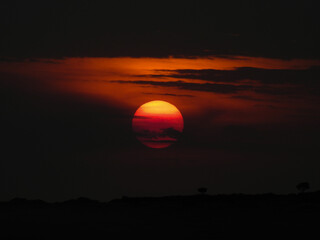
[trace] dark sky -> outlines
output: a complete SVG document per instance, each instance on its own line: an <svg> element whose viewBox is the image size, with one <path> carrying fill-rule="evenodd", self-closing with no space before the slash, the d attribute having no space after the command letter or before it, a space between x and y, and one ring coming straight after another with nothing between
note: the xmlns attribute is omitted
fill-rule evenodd
<svg viewBox="0 0 320 240"><path fill-rule="evenodd" d="M74 56L78 57L117 56L144 56L165 57L169 55L184 56L196 56L217 54L226 55L234 54L239 55L284 58L318 58L320 53L318 44L319 40L319 16L315 1L209 1L193 1L189 0L181 1L136 1L129 3L125 1L87 1L83 0L75 1L32 1L8 1L1 3L1 55L6 56L29 57L59 57Z"/></svg>
<svg viewBox="0 0 320 240"><path fill-rule="evenodd" d="M281 193L294 192L296 183L309 180L312 190L320 189L319 166L319 112L320 41L319 14L314 1L214 1L210 3L199 1L162 1L134 2L80 1L8 1L0 4L0 57L1 135L2 145L0 165L0 201L15 197L36 198L53 201L83 196L101 200L124 196L151 196L193 194L199 186L209 187L209 193L251 193L272 192ZM185 123L184 132L177 143L165 149L151 149L144 146L136 139L131 127L132 115L141 104L155 99L160 99L174 103L182 113Z"/></svg>

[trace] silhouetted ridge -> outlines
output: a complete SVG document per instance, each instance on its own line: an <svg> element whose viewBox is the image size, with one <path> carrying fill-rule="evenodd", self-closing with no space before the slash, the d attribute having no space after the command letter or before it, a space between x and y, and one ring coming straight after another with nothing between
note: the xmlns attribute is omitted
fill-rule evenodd
<svg viewBox="0 0 320 240"><path fill-rule="evenodd" d="M255 195L238 194L226 195L215 195L201 194L186 196L140 197L124 197L105 203L85 198L72 199L64 202L49 203L39 200L28 200L20 198L15 198L8 202L0 202L0 223L4 230L0 239L74 239L78 238L97 239L126 239L136 237L148 239L205 239L238 238L244 236L250 236L260 239L269 239L275 236L290 237L300 237L306 240L309 233L319 237L318 222L320 215L320 191L317 192L306 192L298 194L278 195L272 193Z"/></svg>
<svg viewBox="0 0 320 240"><path fill-rule="evenodd" d="M215 203L216 202L222 202L228 204L228 203L245 202L249 203L253 202L276 201L280 202L285 201L293 201L291 202L300 201L304 201L315 202L320 201L320 190L315 192L309 192L301 194L297 194L279 195L271 193L259 194L252 195L248 194L225 194L213 195L201 194L185 196L175 196L153 197L131 197L125 196L119 199L115 199L109 202L109 204L130 203L156 203L163 202L161 203L174 202L178 203L181 202L204 202L202 201Z"/></svg>
<svg viewBox="0 0 320 240"><path fill-rule="evenodd" d="M61 203L61 204L72 205L82 205L99 204L100 202L96 200L93 200L88 198L82 197L80 197L76 199L72 199L62 202Z"/></svg>

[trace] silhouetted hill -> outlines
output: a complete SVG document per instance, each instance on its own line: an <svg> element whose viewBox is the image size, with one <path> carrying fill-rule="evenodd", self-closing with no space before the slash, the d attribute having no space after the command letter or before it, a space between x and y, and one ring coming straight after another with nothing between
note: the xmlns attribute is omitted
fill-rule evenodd
<svg viewBox="0 0 320 240"><path fill-rule="evenodd" d="M319 235L318 230L320 215L320 192L285 195L266 194L256 195L235 194L231 195L202 195L155 197L142 197L138 198L126 197L105 203L85 198L74 199L63 202L49 203L39 200L29 200L17 198L7 202L0 202L0 207L1 239L74 239L78 238L97 239L117 239L138 237L148 239L225 239L237 237L254 237L258 239L269 239L276 236L289 237L302 237L306 239L313 234Z"/></svg>

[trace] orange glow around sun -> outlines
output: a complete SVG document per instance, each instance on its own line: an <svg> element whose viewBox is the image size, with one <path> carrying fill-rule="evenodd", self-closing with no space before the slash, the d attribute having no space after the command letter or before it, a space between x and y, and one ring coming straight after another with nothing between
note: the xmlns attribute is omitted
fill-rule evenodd
<svg viewBox="0 0 320 240"><path fill-rule="evenodd" d="M317 112L318 106L312 96L285 98L280 94L269 94L270 91L283 92L285 86L286 92L294 91L298 87L293 84L282 85L278 84L264 84L251 78L240 82L227 81L222 83L211 79L197 79L195 74L191 79L183 73L179 78L172 76L172 71L191 70L226 70L231 71L241 67L266 69L305 70L315 66L320 66L320 61L311 59L293 59L289 60L242 56L223 57L213 56L198 58L144 58L121 57L109 58L85 58L43 59L27 59L23 61L0 61L0 73L4 76L3 81L10 81L17 86L32 86L32 90L53 92L57 94L67 94L104 103L112 103L116 107L133 112L137 106L155 99L161 98L178 106L186 118L204 117L209 125L213 123L215 127L233 124L259 124L286 123L301 110L307 107L312 112ZM149 114L160 119L179 119L180 112L175 112L174 108L158 106L154 103L143 107L137 111L137 116L134 121L139 124L146 121L142 121ZM215 91L214 87L238 89L232 92ZM206 89L206 85L213 87Z"/></svg>
<svg viewBox="0 0 320 240"><path fill-rule="evenodd" d="M176 141L183 130L183 118L179 110L173 105L164 101L156 100L144 104L138 108L134 115L132 122L133 131L136 133L137 139L147 146L153 148L164 148L169 146Z"/></svg>

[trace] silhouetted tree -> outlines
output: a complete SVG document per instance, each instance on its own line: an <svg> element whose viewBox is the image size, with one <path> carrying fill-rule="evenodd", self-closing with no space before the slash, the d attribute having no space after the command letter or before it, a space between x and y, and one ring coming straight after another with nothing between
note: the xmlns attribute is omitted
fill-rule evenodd
<svg viewBox="0 0 320 240"><path fill-rule="evenodd" d="M206 194L207 190L207 188L201 187L202 188L198 188L198 192L203 195Z"/></svg>
<svg viewBox="0 0 320 240"><path fill-rule="evenodd" d="M297 190L301 193L303 193L309 189L310 187L309 183L307 182L302 182L296 185Z"/></svg>

